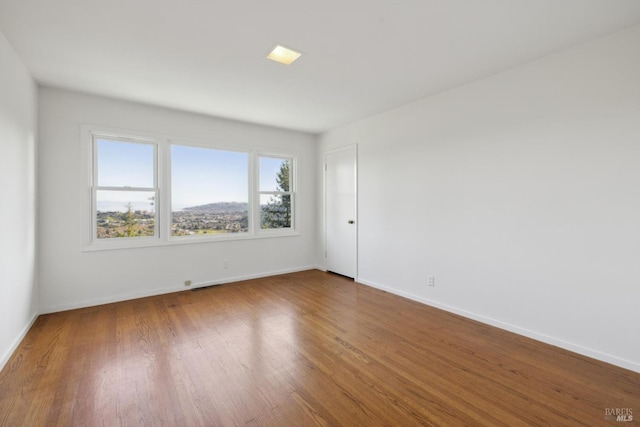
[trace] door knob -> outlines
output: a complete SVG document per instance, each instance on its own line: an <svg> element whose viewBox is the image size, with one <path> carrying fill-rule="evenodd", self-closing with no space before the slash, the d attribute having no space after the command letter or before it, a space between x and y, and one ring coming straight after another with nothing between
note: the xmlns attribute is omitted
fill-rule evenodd
<svg viewBox="0 0 640 427"><path fill-rule="evenodd" d="M353 220L348 220L349 225L350 224L354 224L356 222Z"/></svg>

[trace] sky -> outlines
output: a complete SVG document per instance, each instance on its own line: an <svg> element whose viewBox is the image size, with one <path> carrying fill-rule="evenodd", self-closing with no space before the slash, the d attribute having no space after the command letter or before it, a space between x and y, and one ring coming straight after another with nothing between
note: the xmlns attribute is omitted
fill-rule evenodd
<svg viewBox="0 0 640 427"><path fill-rule="evenodd" d="M249 153L218 150L178 145L171 145L172 211L177 211L184 208L218 202L248 202L249 194L248 185ZM123 186L153 188L154 144L122 142L101 139L97 139L97 185L119 187ZM98 191L97 197L98 211L126 211L128 202L132 203L133 210L153 210L153 192L109 191ZM259 162L260 172L260 182L259 187L261 191L277 191L276 177L284 158L261 157Z"/></svg>

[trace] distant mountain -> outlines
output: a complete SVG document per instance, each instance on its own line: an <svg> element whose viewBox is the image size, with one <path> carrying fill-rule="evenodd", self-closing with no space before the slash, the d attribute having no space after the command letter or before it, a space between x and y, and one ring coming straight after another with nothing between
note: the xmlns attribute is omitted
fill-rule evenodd
<svg viewBox="0 0 640 427"><path fill-rule="evenodd" d="M237 212L243 212L248 211L248 203L244 202L218 202L204 205L197 206L184 208L183 211L200 212L216 213Z"/></svg>

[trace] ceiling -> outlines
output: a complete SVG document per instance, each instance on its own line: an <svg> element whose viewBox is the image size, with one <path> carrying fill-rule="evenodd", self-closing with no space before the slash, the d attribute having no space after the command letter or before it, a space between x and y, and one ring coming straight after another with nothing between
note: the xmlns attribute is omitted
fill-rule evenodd
<svg viewBox="0 0 640 427"><path fill-rule="evenodd" d="M183 110L314 133L319 133L515 66L640 22L640 0L271 0L0 0L0 28L38 83ZM305 53L294 65L286 66L264 58L276 42Z"/></svg>

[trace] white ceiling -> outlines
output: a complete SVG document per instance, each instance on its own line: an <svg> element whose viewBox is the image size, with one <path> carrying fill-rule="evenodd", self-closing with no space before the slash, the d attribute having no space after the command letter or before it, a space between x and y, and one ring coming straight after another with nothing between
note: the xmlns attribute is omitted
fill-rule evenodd
<svg viewBox="0 0 640 427"><path fill-rule="evenodd" d="M0 28L35 78L42 85L59 87L240 120L317 133L357 120L486 76L640 22L640 0L208 0L0 0ZM303 57L289 67L264 59L276 42L304 52Z"/></svg>

